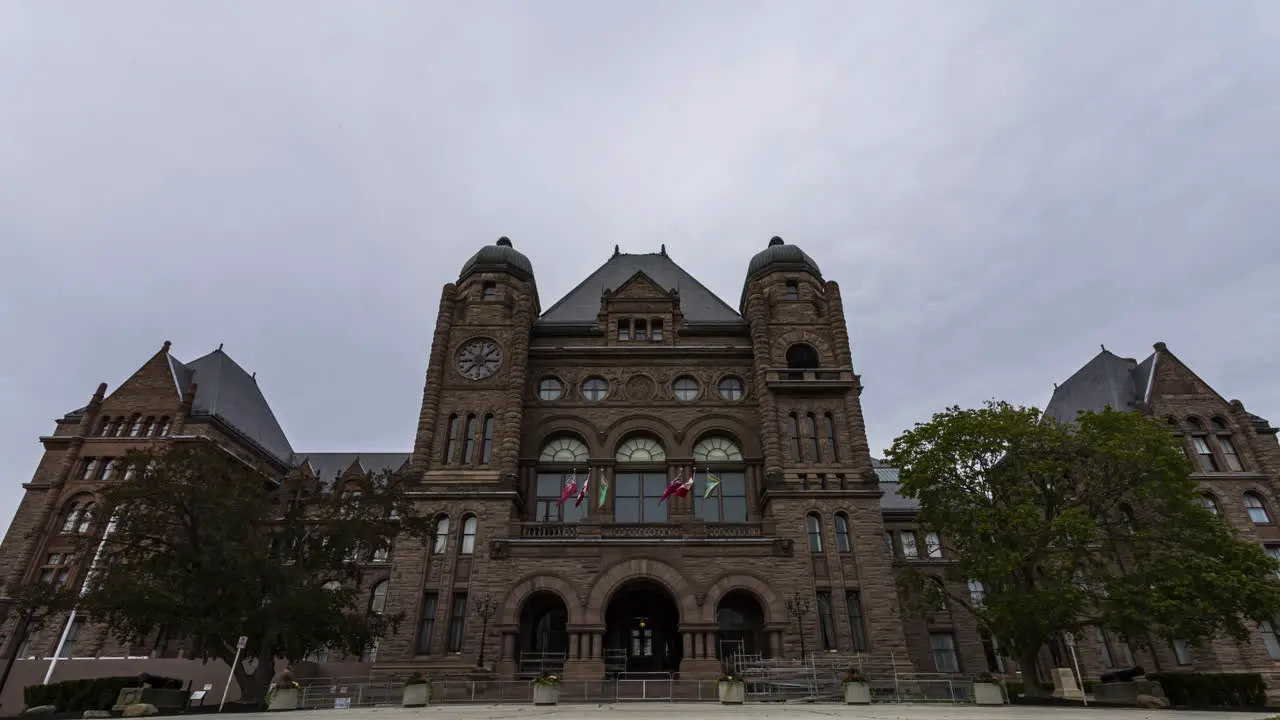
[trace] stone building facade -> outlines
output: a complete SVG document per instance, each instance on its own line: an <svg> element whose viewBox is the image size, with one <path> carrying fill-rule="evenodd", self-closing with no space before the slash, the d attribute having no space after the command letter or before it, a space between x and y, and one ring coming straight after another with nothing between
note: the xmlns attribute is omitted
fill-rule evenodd
<svg viewBox="0 0 1280 720"><path fill-rule="evenodd" d="M331 479L392 468L420 476L419 502L437 520L438 536L425 543L399 542L389 554L369 558L370 607L406 614L400 630L360 658L317 657L303 672L332 676L471 672L481 658L502 678L553 668L573 677L598 678L624 671L714 677L727 655L798 656L802 651L860 655L873 672L977 672L1012 669L960 610L915 611L898 595L895 579L904 563L945 564L945 540L915 527L913 504L897 493L896 473L870 456L839 286L802 250L775 238L749 261L738 309L725 304L666 254L615 254L566 296L543 310L531 261L504 238L478 251L441 295L414 446L409 454L295 452L253 377L220 349L186 364L172 355L168 343L113 393L100 386L86 406L59 419L0 550L0 571L6 578L81 583L87 563L67 558L68 534L93 531L92 491L117 471L112 460L131 447L203 435L278 469ZM1275 428L1234 401L1227 403L1159 344L1143 364L1103 352L1057 390L1047 412L1063 416L1108 404L1171 417L1194 453L1205 441L1214 461L1200 477L1224 516L1264 542L1280 541L1272 523L1280 464ZM135 669L163 662L165 673L204 677L184 656L181 641L160 638L146 647L123 647L92 625L77 624L62 656L107 658ZM1210 648L1158 653L1162 667L1271 667L1261 632L1257 644L1216 643ZM13 685L39 681L64 627L25 636L11 616L3 628L6 652L19 651ZM1087 668L1122 662L1114 644L1083 649ZM72 660L58 670L59 677L121 672ZM692 478L692 493L660 500L675 478ZM485 598L494 608L487 622L475 610ZM561 504L567 483L580 491Z"/></svg>

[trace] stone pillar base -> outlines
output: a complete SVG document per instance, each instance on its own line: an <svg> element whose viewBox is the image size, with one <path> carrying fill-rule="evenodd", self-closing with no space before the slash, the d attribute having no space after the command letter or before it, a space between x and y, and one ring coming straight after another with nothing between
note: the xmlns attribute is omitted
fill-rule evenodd
<svg viewBox="0 0 1280 720"><path fill-rule="evenodd" d="M690 659L681 660L680 671L680 679L685 680L714 680L722 673L720 661L714 658Z"/></svg>
<svg viewBox="0 0 1280 720"><path fill-rule="evenodd" d="M510 660L501 660L494 664L494 669L499 679L504 680L511 680L515 679L516 668L514 662Z"/></svg>
<svg viewBox="0 0 1280 720"><path fill-rule="evenodd" d="M604 675L604 663L602 659L568 659L564 667L564 675L566 679L575 680L601 680Z"/></svg>

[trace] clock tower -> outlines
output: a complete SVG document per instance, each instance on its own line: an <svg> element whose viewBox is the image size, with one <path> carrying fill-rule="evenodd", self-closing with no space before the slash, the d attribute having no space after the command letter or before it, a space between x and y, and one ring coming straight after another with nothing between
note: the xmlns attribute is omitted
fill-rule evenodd
<svg viewBox="0 0 1280 720"><path fill-rule="evenodd" d="M457 282L446 285L441 298L414 450L413 465L427 484L470 482L492 483L505 478L513 478L517 468L528 351L533 324L541 310L531 262L504 236L493 245L483 247L464 264Z"/></svg>

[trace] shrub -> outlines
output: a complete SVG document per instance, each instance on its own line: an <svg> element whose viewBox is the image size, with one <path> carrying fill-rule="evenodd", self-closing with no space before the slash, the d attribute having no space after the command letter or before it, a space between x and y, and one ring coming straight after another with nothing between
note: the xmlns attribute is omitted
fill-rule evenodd
<svg viewBox="0 0 1280 720"><path fill-rule="evenodd" d="M108 677L62 681L45 685L36 685L25 687L23 691L24 701L27 707L46 705L55 706L59 712L68 712L90 710L110 711L122 689L139 687L143 684L139 676L114 676Z"/></svg>
<svg viewBox="0 0 1280 720"><path fill-rule="evenodd" d="M1260 674L1192 673L1150 673L1146 678L1160 683L1171 704L1175 706L1206 707L1265 707L1267 685Z"/></svg>
<svg viewBox="0 0 1280 720"><path fill-rule="evenodd" d="M419 685L428 684L428 681L421 672L413 672L405 681L405 686L414 685Z"/></svg>
<svg viewBox="0 0 1280 720"><path fill-rule="evenodd" d="M563 683L560 677L552 674L546 674L544 673L534 678L531 683L532 685L558 687Z"/></svg>
<svg viewBox="0 0 1280 720"><path fill-rule="evenodd" d="M719 683L741 684L744 681L739 677L730 674L721 674L718 678Z"/></svg>

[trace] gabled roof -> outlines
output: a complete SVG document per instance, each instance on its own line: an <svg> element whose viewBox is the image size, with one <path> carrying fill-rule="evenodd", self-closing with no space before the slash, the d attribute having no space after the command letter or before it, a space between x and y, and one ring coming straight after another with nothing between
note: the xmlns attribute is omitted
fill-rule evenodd
<svg viewBox="0 0 1280 720"><path fill-rule="evenodd" d="M411 453L298 453L293 456L293 464L297 467L309 462L322 486L327 487L357 461L362 469L367 473L374 473L390 470L400 470L408 461Z"/></svg>
<svg viewBox="0 0 1280 720"><path fill-rule="evenodd" d="M291 464L293 452L290 444L254 378L219 348L211 353L185 364L169 356L180 398L189 388L193 380L198 386L192 407L192 414L214 416L229 425L281 462Z"/></svg>
<svg viewBox="0 0 1280 720"><path fill-rule="evenodd" d="M738 313L668 257L664 251L660 253L644 254L626 254L617 252L605 263L546 311L538 321L538 325L557 326L596 326L603 290L616 290L640 271L665 289L679 291L681 308L685 323L691 325L709 325L742 324L743 320Z"/></svg>
<svg viewBox="0 0 1280 720"><path fill-rule="evenodd" d="M1108 407L1117 410L1133 410L1140 401L1145 401L1157 361L1157 353L1153 354L1140 363L1133 359L1120 357L1104 349L1064 382L1056 387L1044 414L1062 423L1076 421L1079 413L1085 411L1099 412Z"/></svg>

